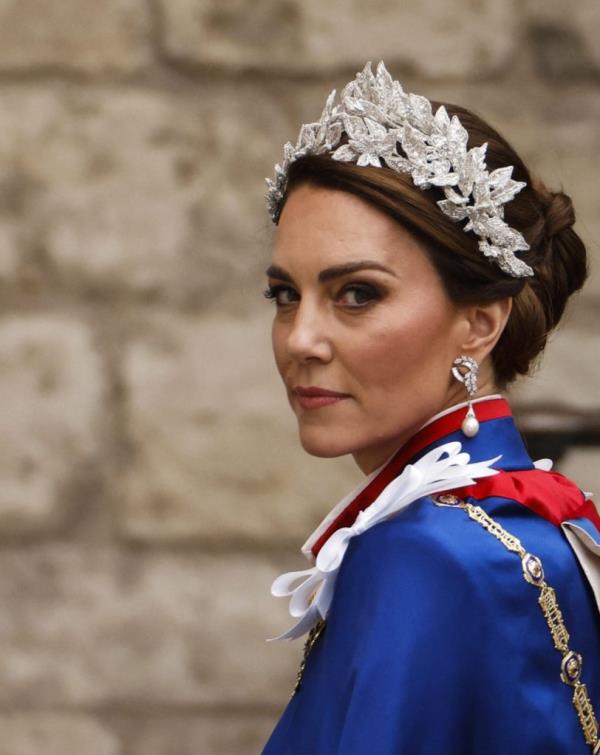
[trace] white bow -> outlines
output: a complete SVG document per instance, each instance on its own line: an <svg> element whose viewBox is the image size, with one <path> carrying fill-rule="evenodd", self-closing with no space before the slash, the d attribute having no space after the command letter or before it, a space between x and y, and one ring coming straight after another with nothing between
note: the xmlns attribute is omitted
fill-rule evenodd
<svg viewBox="0 0 600 755"><path fill-rule="evenodd" d="M400 475L390 482L373 503L359 513L353 525L336 530L321 548L316 559L315 566L309 569L281 574L271 585L271 594L276 597L290 597L289 610L292 617L301 619L285 633L269 640L294 639L306 633L322 618L326 618L333 596L337 574L351 539L378 523L390 517L414 501L437 492L445 491L471 485L476 479L496 475L498 471L490 466L500 459L501 455L489 460L471 463L469 454L461 451L461 442L455 441L434 448L414 463L406 466ZM297 586L292 586L304 578Z"/></svg>

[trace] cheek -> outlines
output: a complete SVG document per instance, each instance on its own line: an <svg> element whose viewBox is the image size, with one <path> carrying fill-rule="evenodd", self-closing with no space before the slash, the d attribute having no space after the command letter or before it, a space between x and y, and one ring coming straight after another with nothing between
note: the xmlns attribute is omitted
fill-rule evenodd
<svg viewBox="0 0 600 755"><path fill-rule="evenodd" d="M356 367L356 377L365 390L375 388L388 395L397 391L401 392L409 386L418 392L430 388L433 383L447 384L447 371L445 367L449 362L452 343L448 320L441 313L434 317L430 309L417 306L408 310L411 314L390 313L367 337L356 343L353 352L353 361ZM395 323L390 327L389 322Z"/></svg>
<svg viewBox="0 0 600 755"><path fill-rule="evenodd" d="M274 321L272 326L271 337L273 353L275 361L279 374L283 376L285 367L285 356L286 352L285 345L285 340L287 336L280 324Z"/></svg>

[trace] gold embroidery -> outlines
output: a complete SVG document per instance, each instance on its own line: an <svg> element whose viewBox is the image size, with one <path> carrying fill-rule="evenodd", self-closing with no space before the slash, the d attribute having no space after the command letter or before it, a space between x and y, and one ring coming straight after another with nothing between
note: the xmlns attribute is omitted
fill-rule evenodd
<svg viewBox="0 0 600 755"><path fill-rule="evenodd" d="M304 645L303 655L297 675L296 682L291 694L292 698L300 688L306 665L307 659L314 645L325 629L326 620L320 619L314 627L310 630Z"/></svg>
<svg viewBox="0 0 600 755"><path fill-rule="evenodd" d="M585 737L586 743L594 747L593 753L599 751L597 747L599 742L598 735L599 728L590 699L588 695L586 685L577 681L573 695L573 703L576 709Z"/></svg>
<svg viewBox="0 0 600 755"><path fill-rule="evenodd" d="M480 507L469 503L452 495L447 494L433 497L435 505L464 509L472 520L477 522L495 537L509 550L518 554L521 558L523 576L526 581L541 590L538 601L547 623L555 647L562 655L560 678L564 683L573 687L572 701L579 719L586 743L591 746L593 755L600 755L600 728L585 684L580 681L582 662L581 656L570 649L568 644L570 637L564 622L554 589L546 583L542 563L538 557L525 551L519 539L509 533Z"/></svg>
<svg viewBox="0 0 600 755"><path fill-rule="evenodd" d="M465 507L469 516L480 524L489 532L499 540L507 549L520 555L524 556L526 552L519 539L511 535L507 532L486 513L481 507L466 503Z"/></svg>
<svg viewBox="0 0 600 755"><path fill-rule="evenodd" d="M568 652L568 644L570 636L565 626L562 614L558 605L554 589L543 583L538 601L542 609L552 636L555 648L563 653Z"/></svg>

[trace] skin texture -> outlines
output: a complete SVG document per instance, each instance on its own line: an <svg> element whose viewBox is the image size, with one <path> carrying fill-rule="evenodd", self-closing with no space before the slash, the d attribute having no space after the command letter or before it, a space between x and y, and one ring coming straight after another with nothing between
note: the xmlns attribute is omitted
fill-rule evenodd
<svg viewBox="0 0 600 755"><path fill-rule="evenodd" d="M449 298L436 271L419 242L401 225L363 200L347 192L302 184L290 192L277 227L268 283L276 308L271 335L276 364L298 423L301 444L308 453L325 458L350 454L365 474L379 466L433 415L467 398L466 389L451 376L452 361L460 354L472 355L480 364L478 397L496 392L490 354L510 314L511 299L484 305L456 306ZM302 408L294 388L314 386L346 394L347 398L319 408ZM357 270L319 281L319 273L331 267L366 261L385 268Z"/></svg>

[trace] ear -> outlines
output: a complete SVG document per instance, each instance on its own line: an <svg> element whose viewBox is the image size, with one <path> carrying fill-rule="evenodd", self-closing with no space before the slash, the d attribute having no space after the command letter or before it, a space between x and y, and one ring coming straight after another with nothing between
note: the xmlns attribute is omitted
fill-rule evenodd
<svg viewBox="0 0 600 755"><path fill-rule="evenodd" d="M512 309L512 296L489 303L465 306L463 313L467 326L467 333L461 345L462 350L472 356L480 363L490 354L501 335L506 325Z"/></svg>

